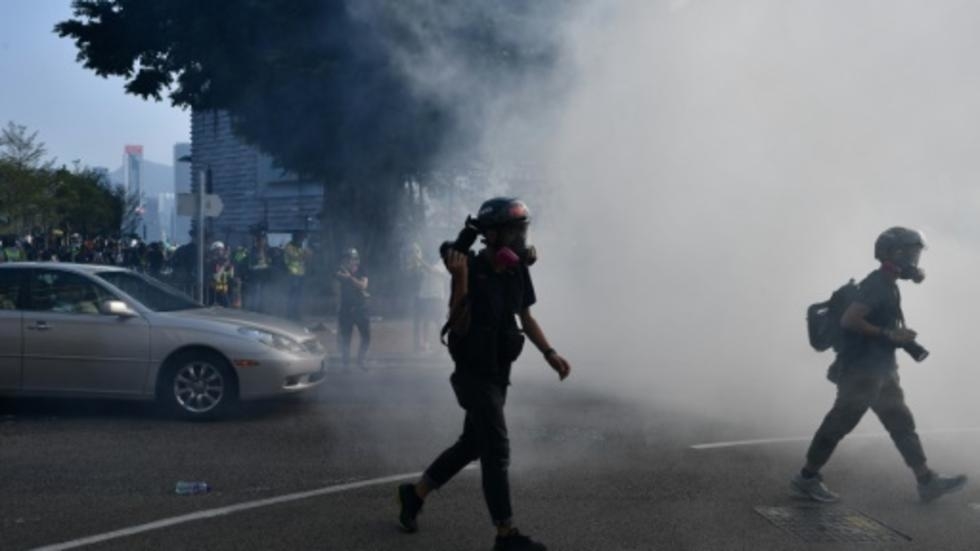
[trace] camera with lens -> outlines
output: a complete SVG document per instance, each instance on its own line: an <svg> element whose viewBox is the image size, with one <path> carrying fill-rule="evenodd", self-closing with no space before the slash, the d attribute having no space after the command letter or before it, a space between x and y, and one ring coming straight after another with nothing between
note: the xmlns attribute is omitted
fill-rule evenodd
<svg viewBox="0 0 980 551"><path fill-rule="evenodd" d="M452 249L464 254L468 253L479 235L480 229L476 220L468 215L463 228L458 235L455 241L449 241L443 242L439 249L440 257L445 258L449 251Z"/></svg>
<svg viewBox="0 0 980 551"><path fill-rule="evenodd" d="M916 362L921 362L927 358L930 354L928 350L915 341L911 341L901 346Z"/></svg>

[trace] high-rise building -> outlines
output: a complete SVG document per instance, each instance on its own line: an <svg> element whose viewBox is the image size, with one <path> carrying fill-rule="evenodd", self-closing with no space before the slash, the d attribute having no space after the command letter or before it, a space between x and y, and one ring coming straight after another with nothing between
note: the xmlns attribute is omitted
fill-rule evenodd
<svg viewBox="0 0 980 551"><path fill-rule="evenodd" d="M124 149L123 162L123 183L128 197L132 198L137 205L134 212L126 212L123 223L124 227L130 228L139 235L143 235L146 231L143 220L144 207L141 180L141 168L143 156L143 145L126 145Z"/></svg>
<svg viewBox="0 0 980 551"><path fill-rule="evenodd" d="M176 143L173 148L174 194L188 193L192 192L191 179L191 143ZM191 216L179 216L174 209L171 235L167 238L173 243L184 244L190 241Z"/></svg>
<svg viewBox="0 0 980 551"><path fill-rule="evenodd" d="M195 192L204 174L209 188L207 192L220 196L224 206L222 215L208 220L206 227L212 239L218 239L233 245L249 245L251 229L263 224L270 233L286 233L298 230L314 231L319 229L319 216L323 202L323 183L302 179L275 166L270 157L254 147L244 143L233 134L230 116L225 112L197 111L192 114L192 168L191 187Z"/></svg>

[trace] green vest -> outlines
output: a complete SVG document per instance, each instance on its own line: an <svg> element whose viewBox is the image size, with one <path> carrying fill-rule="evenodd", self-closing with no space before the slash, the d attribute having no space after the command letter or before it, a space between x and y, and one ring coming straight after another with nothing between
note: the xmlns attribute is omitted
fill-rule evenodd
<svg viewBox="0 0 980 551"><path fill-rule="evenodd" d="M8 262L15 262L23 260L23 254L21 250L17 247L6 247L4 250L5 255Z"/></svg>

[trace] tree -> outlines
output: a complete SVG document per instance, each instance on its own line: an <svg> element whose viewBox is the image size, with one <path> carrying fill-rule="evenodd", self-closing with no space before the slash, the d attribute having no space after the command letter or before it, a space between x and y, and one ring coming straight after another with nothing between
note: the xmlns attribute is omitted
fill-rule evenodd
<svg viewBox="0 0 980 551"><path fill-rule="evenodd" d="M80 0L73 3L75 18L57 24L55 32L76 42L79 61L101 76L122 76L128 93L160 101L167 94L174 105L200 110L226 110L232 115L238 135L268 153L287 171L326 183L324 217L337 233L361 235L369 249L375 242L386 243L402 193L402 183L433 168L449 143L455 150L473 144L473 127L500 93L519 86L523 77L546 70L554 59L554 32L548 28L563 0L481 2L418 0L232 0L147 2L143 0Z"/></svg>
<svg viewBox="0 0 980 551"><path fill-rule="evenodd" d="M10 122L0 134L0 231L21 233L39 228L44 230L59 228L69 233L76 232L84 234L114 234L119 231L127 198L123 188L114 188L100 173L77 164L71 171L66 167L54 168L55 160L46 158L45 145L37 139L38 132L28 133L26 127Z"/></svg>
<svg viewBox="0 0 980 551"><path fill-rule="evenodd" d="M122 186L113 187L103 175L91 169L83 168L72 170L63 167L55 172L55 179L58 183L53 199L59 227L67 233L78 233L89 236L96 235L112 235L125 230L123 220L127 203L127 194Z"/></svg>
<svg viewBox="0 0 980 551"><path fill-rule="evenodd" d="M18 232L40 223L52 213L52 205L50 199L54 189L54 183L49 174L54 161L45 159L46 153L45 144L37 140L37 132L28 133L26 127L9 121L7 125L0 133L0 209L10 228Z"/></svg>
<svg viewBox="0 0 980 551"><path fill-rule="evenodd" d="M34 170L51 168L54 164L54 160L44 160L47 152L45 144L37 139L38 131L28 134L26 126L16 124L10 120L7 125L0 133L0 161L11 164L18 168Z"/></svg>

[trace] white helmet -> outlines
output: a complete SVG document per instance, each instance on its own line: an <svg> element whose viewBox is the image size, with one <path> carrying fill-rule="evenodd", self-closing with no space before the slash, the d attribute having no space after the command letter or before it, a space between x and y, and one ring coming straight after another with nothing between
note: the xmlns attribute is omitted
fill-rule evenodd
<svg viewBox="0 0 980 551"><path fill-rule="evenodd" d="M217 251L224 250L225 246L223 242L219 241L216 241L211 244L209 249L212 251Z"/></svg>

